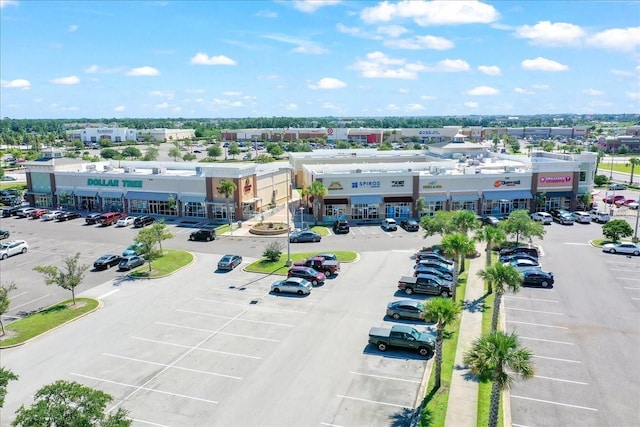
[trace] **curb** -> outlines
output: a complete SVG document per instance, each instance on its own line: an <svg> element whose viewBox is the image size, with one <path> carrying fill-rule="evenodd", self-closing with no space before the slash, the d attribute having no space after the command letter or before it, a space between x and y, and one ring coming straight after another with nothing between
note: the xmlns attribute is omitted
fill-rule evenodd
<svg viewBox="0 0 640 427"><path fill-rule="evenodd" d="M190 266L196 262L197 258L193 253L188 251L183 251L192 255L192 261L177 269L171 272L161 276L153 277L137 277L131 276L131 272L127 273L126 277L127 277L132 280L153 280L168 277Z"/></svg>

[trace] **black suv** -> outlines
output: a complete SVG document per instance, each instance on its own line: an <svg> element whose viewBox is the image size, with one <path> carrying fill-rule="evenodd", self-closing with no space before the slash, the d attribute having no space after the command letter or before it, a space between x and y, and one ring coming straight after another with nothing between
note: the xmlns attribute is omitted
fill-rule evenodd
<svg viewBox="0 0 640 427"><path fill-rule="evenodd" d="M85 219L86 224L90 225L97 224L98 224L101 216L101 213L93 213L88 215L87 215Z"/></svg>
<svg viewBox="0 0 640 427"><path fill-rule="evenodd" d="M333 226L333 230L335 234L348 234L350 230L349 223L345 220L338 220L334 222Z"/></svg>
<svg viewBox="0 0 640 427"><path fill-rule="evenodd" d="M18 210L21 207L16 205L16 206L3 207L0 212L1 212L1 217L8 217L16 215Z"/></svg>
<svg viewBox="0 0 640 427"><path fill-rule="evenodd" d="M419 231L419 224L416 220L410 219L404 219L400 221L400 225L404 230L409 231Z"/></svg>
<svg viewBox="0 0 640 427"><path fill-rule="evenodd" d="M501 249L499 253L501 257L516 254L525 254L536 259L537 260L539 256L538 251L535 247L519 246L520 247L506 248Z"/></svg>
<svg viewBox="0 0 640 427"><path fill-rule="evenodd" d="M215 230L211 229L201 229L191 233L189 237L189 240L194 241L210 241L215 240L216 237Z"/></svg>
<svg viewBox="0 0 640 427"><path fill-rule="evenodd" d="M571 212L563 209L551 209L549 212L553 219L561 224L566 225L573 225L574 221L574 218Z"/></svg>
<svg viewBox="0 0 640 427"><path fill-rule="evenodd" d="M134 227L139 228L152 224L156 221L154 217L148 216L139 216L141 217L137 217L134 221Z"/></svg>

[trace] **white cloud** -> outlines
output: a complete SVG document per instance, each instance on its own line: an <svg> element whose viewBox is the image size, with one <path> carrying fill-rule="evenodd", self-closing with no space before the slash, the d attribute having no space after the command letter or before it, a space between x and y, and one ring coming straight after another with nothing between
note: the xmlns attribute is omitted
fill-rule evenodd
<svg viewBox="0 0 640 427"><path fill-rule="evenodd" d="M7 6L18 6L18 3L20 3L16 0L0 0L0 9L1 9Z"/></svg>
<svg viewBox="0 0 640 427"><path fill-rule="evenodd" d="M426 100L434 100L438 98L436 96L428 95L423 95L419 97L421 98L419 99Z"/></svg>
<svg viewBox="0 0 640 427"><path fill-rule="evenodd" d="M435 67L429 67L427 71L438 72L455 72L470 71L470 66L466 61L459 59L451 60L453 59L444 59L446 60L439 61Z"/></svg>
<svg viewBox="0 0 640 427"><path fill-rule="evenodd" d="M543 84L533 84L532 87L534 89L543 90L547 90L551 87L549 85Z"/></svg>
<svg viewBox="0 0 640 427"><path fill-rule="evenodd" d="M395 3L384 1L375 6L363 9L360 13L361 19L367 23L388 22L397 18L404 18L411 19L420 26L483 23L490 23L499 19L499 14L493 6L477 1L435 1L413 0L405 0Z"/></svg>
<svg viewBox="0 0 640 427"><path fill-rule="evenodd" d="M265 81L275 81L280 79L280 76L276 75L258 75L257 78L258 80Z"/></svg>
<svg viewBox="0 0 640 427"><path fill-rule="evenodd" d="M296 9L302 12L308 13L312 13L321 8L326 6L330 6L338 4L342 1L340 0L296 0L292 3Z"/></svg>
<svg viewBox="0 0 640 427"><path fill-rule="evenodd" d="M339 106L338 108L336 105L329 102L324 102L321 106L322 108L327 109L335 110L339 110Z"/></svg>
<svg viewBox="0 0 640 427"><path fill-rule="evenodd" d="M545 71L553 71L551 72L565 71L569 69L569 67L556 61L541 57L538 57L534 59L523 60L521 63L522 68L526 70Z"/></svg>
<svg viewBox="0 0 640 427"><path fill-rule="evenodd" d="M127 72L126 75L131 76L156 76L160 75L160 72L156 69L152 67L148 66L145 66L141 67L135 68Z"/></svg>
<svg viewBox="0 0 640 427"><path fill-rule="evenodd" d="M521 94L525 94L527 95L531 94L535 94L535 92L530 90L528 90L524 88L516 87L515 89L514 87L514 92Z"/></svg>
<svg viewBox="0 0 640 427"><path fill-rule="evenodd" d="M311 43L305 45L299 46L293 49L292 48L292 52L304 54L320 55L325 54L329 52L328 50L320 46Z"/></svg>
<svg viewBox="0 0 640 427"><path fill-rule="evenodd" d="M591 88L587 89L585 89L581 91L583 94L594 96L600 96L604 94L604 92L602 91Z"/></svg>
<svg viewBox="0 0 640 427"><path fill-rule="evenodd" d="M640 92L626 92L626 96L631 99L636 100L640 100Z"/></svg>
<svg viewBox="0 0 640 427"><path fill-rule="evenodd" d="M115 106L113 110L116 112L124 112L126 110L125 106L121 105L119 106Z"/></svg>
<svg viewBox="0 0 640 427"><path fill-rule="evenodd" d="M156 90L148 92L150 93L147 94L152 97L157 97L166 98L172 100L175 96L175 95L173 91L165 91Z"/></svg>
<svg viewBox="0 0 640 427"><path fill-rule="evenodd" d="M270 19L277 18L278 16L279 15L275 12L266 10L264 11L258 11L256 14L257 17L269 18Z"/></svg>
<svg viewBox="0 0 640 427"><path fill-rule="evenodd" d="M410 111L420 111L425 110L425 107L423 105L416 103L411 103L406 105L405 110Z"/></svg>
<svg viewBox="0 0 640 427"><path fill-rule="evenodd" d="M403 39L386 39L383 44L388 47L403 49L418 50L422 49L445 50L450 49L454 47L454 43L444 38L427 35L425 36L415 36L411 38Z"/></svg>
<svg viewBox="0 0 640 427"><path fill-rule="evenodd" d="M579 26L568 23L552 23L549 21L541 21L532 26L526 25L516 28L515 33L516 37L522 38L530 40L531 44L547 46L568 46L579 45L586 35L585 31Z"/></svg>
<svg viewBox="0 0 640 427"><path fill-rule="evenodd" d="M205 53L199 52L190 59L190 63L194 65L237 65L236 61L228 57L223 55L213 56L209 56Z"/></svg>
<svg viewBox="0 0 640 427"><path fill-rule="evenodd" d="M308 88L316 90L328 90L344 88L348 85L342 81L334 78L326 77L321 79L317 83L313 84L308 84Z"/></svg>
<svg viewBox="0 0 640 427"><path fill-rule="evenodd" d="M409 93L409 89L405 88L399 88L398 91L400 93L406 94Z"/></svg>
<svg viewBox="0 0 640 427"><path fill-rule="evenodd" d="M226 91L222 93L224 94L222 95L229 96L242 96L242 92L238 91Z"/></svg>
<svg viewBox="0 0 640 427"><path fill-rule="evenodd" d="M464 106L471 108L477 108L479 107L479 103L477 102L473 102L469 101L464 103Z"/></svg>
<svg viewBox="0 0 640 427"><path fill-rule="evenodd" d="M595 34L587 39L587 43L592 46L603 49L630 52L634 51L640 44L640 27L630 27L626 28L619 28L606 30Z"/></svg>
<svg viewBox="0 0 640 427"><path fill-rule="evenodd" d="M88 74L105 74L120 73L125 71L125 67L105 68L101 67L97 65L94 64L87 67L83 71Z"/></svg>
<svg viewBox="0 0 640 427"><path fill-rule="evenodd" d="M481 65L477 67L479 71L487 75L494 76L500 76L501 74L501 69L497 66L489 66Z"/></svg>
<svg viewBox="0 0 640 427"><path fill-rule="evenodd" d="M500 93L499 90L488 86L478 86L466 92L467 95L480 96L491 96L496 95Z"/></svg>
<svg viewBox="0 0 640 427"><path fill-rule="evenodd" d="M169 108L169 104L166 102L162 102L164 103L156 104L154 107L157 109L165 109Z"/></svg>
<svg viewBox="0 0 640 427"><path fill-rule="evenodd" d="M78 29L79 28L78 25L70 25L67 31L70 33L76 32Z"/></svg>
<svg viewBox="0 0 640 427"><path fill-rule="evenodd" d="M358 27L349 27L339 22L336 26L336 30L341 33L352 35L350 36L366 39L381 39L381 36L371 34L362 29Z"/></svg>
<svg viewBox="0 0 640 427"><path fill-rule="evenodd" d="M282 105L284 109L290 111L295 111L299 109L299 108L298 104L293 103L289 103L289 104Z"/></svg>
<svg viewBox="0 0 640 427"><path fill-rule="evenodd" d="M611 74L622 77L631 77L635 75L632 72L624 70L613 69L609 71Z"/></svg>
<svg viewBox="0 0 640 427"><path fill-rule="evenodd" d="M389 57L381 52L373 52L366 55L366 59L358 59L355 63L347 68L360 71L363 77L368 78L414 79L417 79L418 73L428 71L425 66L419 62L413 63L409 63L404 59L397 59Z"/></svg>
<svg viewBox="0 0 640 427"><path fill-rule="evenodd" d="M9 81L5 80L0 80L0 87L4 88L28 90L31 86L31 82L25 79L17 79Z"/></svg>
<svg viewBox="0 0 640 427"><path fill-rule="evenodd" d="M80 83L80 79L77 76L74 75L70 76L61 77L49 80L50 83L62 85L75 85Z"/></svg>
<svg viewBox="0 0 640 427"><path fill-rule="evenodd" d="M398 37L410 31L403 26L399 25L384 25L386 26L381 26L377 28L377 33L390 37Z"/></svg>
<svg viewBox="0 0 640 427"><path fill-rule="evenodd" d="M328 53L328 50L314 43L307 40L294 37L288 35L278 34L270 34L261 36L264 38L277 41L288 44L296 45L296 48L292 49L292 52L296 53L311 54L324 54Z"/></svg>
<svg viewBox="0 0 640 427"><path fill-rule="evenodd" d="M399 110L399 107L395 104L388 104L386 108L389 110L395 111Z"/></svg>

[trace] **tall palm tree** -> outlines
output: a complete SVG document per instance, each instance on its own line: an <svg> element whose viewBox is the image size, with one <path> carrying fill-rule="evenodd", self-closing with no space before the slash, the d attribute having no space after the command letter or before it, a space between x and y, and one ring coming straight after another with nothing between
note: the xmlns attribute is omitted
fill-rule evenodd
<svg viewBox="0 0 640 427"><path fill-rule="evenodd" d="M320 210L322 198L329 194L327 189L322 182L318 181L313 181L309 186L305 188L306 194L313 197L313 201L312 203L314 211L314 215L315 223L317 224L320 214Z"/></svg>
<svg viewBox="0 0 640 427"><path fill-rule="evenodd" d="M482 241L486 242L486 267L490 267L492 262L492 251L494 246L503 243L506 239L506 235L503 229L499 227L487 226L477 230L475 236L475 241Z"/></svg>
<svg viewBox="0 0 640 427"><path fill-rule="evenodd" d="M452 293L452 297L453 301L456 301L457 286L459 273L465 272L466 254L475 251L475 244L466 235L459 233L454 233L452 234L445 234L442 239L440 246L447 256L453 256L458 264L460 265L458 272L453 274Z"/></svg>
<svg viewBox="0 0 640 427"><path fill-rule="evenodd" d="M501 391L510 389L513 384L516 375L525 380L534 376L535 372L532 360L533 354L528 348L521 347L517 336L514 332L508 335L499 331L494 331L479 338L474 341L471 348L464 354L463 361L470 369L473 374L478 376L482 379L492 381L490 404L489 427L496 427L498 423L500 396Z"/></svg>
<svg viewBox="0 0 640 427"><path fill-rule="evenodd" d="M631 166L630 179L630 185L633 185L633 179L634 175L635 167L640 164L640 158L633 157L629 159L629 162Z"/></svg>
<svg viewBox="0 0 640 427"><path fill-rule="evenodd" d="M467 210L462 210L460 211L456 211L452 214L451 219L451 226L454 231L462 233L468 235L469 230L474 230L478 228L480 224L475 213L471 211Z"/></svg>
<svg viewBox="0 0 640 427"><path fill-rule="evenodd" d="M231 214L229 208L229 198L234 194L237 189L236 184L232 181L225 181L220 181L220 186L218 190L220 194L224 195L226 202L226 210L228 221L229 226L231 227Z"/></svg>
<svg viewBox="0 0 640 427"><path fill-rule="evenodd" d="M436 334L435 357L436 365L434 390L440 389L441 383L443 337L443 333L446 326L454 321L460 311L460 307L456 304L454 300L449 298L436 297L426 300L424 304L424 313L425 319L435 319L436 323Z"/></svg>
<svg viewBox="0 0 640 427"><path fill-rule="evenodd" d="M494 300L492 323L492 331L496 331L498 323L499 311L502 296L506 290L510 290L515 293L520 289L523 279L522 275L517 269L510 265L503 265L501 262L484 270L478 271L478 276L489 283L488 293L492 293L494 287L496 294Z"/></svg>

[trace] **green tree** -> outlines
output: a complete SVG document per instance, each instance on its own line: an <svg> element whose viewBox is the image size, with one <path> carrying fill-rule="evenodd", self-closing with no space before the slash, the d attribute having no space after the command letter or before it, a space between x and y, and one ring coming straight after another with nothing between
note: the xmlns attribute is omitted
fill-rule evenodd
<svg viewBox="0 0 640 427"><path fill-rule="evenodd" d="M460 310L459 306L455 302L454 300L449 298L436 297L426 300L423 304L425 310L424 313L426 319L434 319L436 323L435 363L435 377L434 390L440 389L441 384L443 349L443 336L445 327L455 321Z"/></svg>
<svg viewBox="0 0 640 427"><path fill-rule="evenodd" d="M454 212L441 210L435 212L433 216L425 216L421 218L420 223L421 226L424 230L424 238L432 236L436 234L444 235L453 231L451 224L451 218Z"/></svg>
<svg viewBox="0 0 640 427"><path fill-rule="evenodd" d="M271 156L277 159L278 158L284 153L284 151L280 145L275 143L271 143L267 145L266 150Z"/></svg>
<svg viewBox="0 0 640 427"><path fill-rule="evenodd" d="M496 294L494 300L494 304L492 316L492 331L496 330L498 325L499 313L502 295L508 290L516 292L520 289L523 279L522 274L514 267L510 265L505 265L498 263L483 270L478 271L478 276L488 283L488 294L492 293L495 288Z"/></svg>
<svg viewBox="0 0 640 427"><path fill-rule="evenodd" d="M605 185L609 182L609 178L605 175L601 174L597 175L595 175L594 180L594 184L596 187L600 187Z"/></svg>
<svg viewBox="0 0 640 427"><path fill-rule="evenodd" d="M132 146L127 146L127 147L123 149L122 153L121 153L123 157L128 157L134 159L140 158L142 155L141 151L136 147Z"/></svg>
<svg viewBox="0 0 640 427"><path fill-rule="evenodd" d="M507 334L498 331L494 331L475 340L471 348L463 355L463 361L469 368L473 374L478 376L482 381L492 381L490 404L489 427L496 427L498 423L501 391L509 389L513 384L516 375L525 380L532 378L535 373L534 365L532 361L533 355L530 350L521 346L515 333Z"/></svg>
<svg viewBox="0 0 640 427"><path fill-rule="evenodd" d="M7 392L7 388L9 381L16 380L20 378L10 370L0 366L0 408L3 407Z"/></svg>
<svg viewBox="0 0 640 427"><path fill-rule="evenodd" d="M624 155L628 153L629 153L630 149L628 148L630 147L625 144L623 144L619 146L616 151L618 155Z"/></svg>
<svg viewBox="0 0 640 427"><path fill-rule="evenodd" d="M634 231L627 221L622 219L616 219L608 222L602 226L602 230L604 237L614 242L618 242L623 237L629 237L633 235Z"/></svg>
<svg viewBox="0 0 640 427"><path fill-rule="evenodd" d="M148 146L144 155L143 160L148 161L153 161L157 160L159 156L159 152L158 148L152 146Z"/></svg>
<svg viewBox="0 0 640 427"><path fill-rule="evenodd" d="M475 252L475 246L473 241L469 237L462 233L448 233L443 236L441 242L440 246L447 256L454 256L459 266L459 273L465 272L465 266L466 254L473 253Z"/></svg>
<svg viewBox="0 0 640 427"><path fill-rule="evenodd" d="M141 246L138 251L139 255L143 257L148 264L149 271L151 271L151 265L154 260L162 256L162 252L154 248L157 242L158 243L156 235L152 228L144 228L138 232L138 233L134 238L134 242L141 244Z"/></svg>
<svg viewBox="0 0 640 427"><path fill-rule="evenodd" d="M275 159L269 155L263 153L256 156L255 161L257 163L263 164L272 162Z"/></svg>
<svg viewBox="0 0 640 427"><path fill-rule="evenodd" d="M222 150L220 146L216 145L211 145L207 150L207 152L208 156L212 157L215 159L216 159L222 155Z"/></svg>
<svg viewBox="0 0 640 427"><path fill-rule="evenodd" d="M171 239L174 237L173 233L169 230L163 220L154 223L150 228L160 249L160 253L163 254L162 242L166 240Z"/></svg>
<svg viewBox="0 0 640 427"><path fill-rule="evenodd" d="M112 396L104 392L90 388L76 382L71 382L59 380L51 384L44 386L37 391L34 397L34 403L27 409L23 404L16 412L16 418L11 425L15 426L30 427L34 426L43 427L61 427L66 426L81 427L129 427L133 421L127 417L127 411L120 407L113 413L105 414L106 405L113 400Z"/></svg>
<svg viewBox="0 0 640 427"><path fill-rule="evenodd" d="M347 149L350 147L348 142L347 141L339 140L341 141L337 141L336 146L337 149Z"/></svg>
<svg viewBox="0 0 640 427"><path fill-rule="evenodd" d="M40 266L33 267L33 270L40 273L44 276L46 285L54 284L66 290L71 291L73 303L75 306L75 288L81 285L89 266L85 264L80 264L80 259L81 253L79 252L72 256L66 256L62 259L64 267L64 270L52 265Z"/></svg>
<svg viewBox="0 0 640 427"><path fill-rule="evenodd" d="M194 160L198 157L195 154L191 153L185 153L182 157L183 160L187 162L189 162Z"/></svg>
<svg viewBox="0 0 640 427"><path fill-rule="evenodd" d="M532 219L526 209L520 209L510 213L507 219L498 226L502 227L506 234L515 236L517 242L519 242L520 238L529 239L533 237L543 238L546 231L542 223Z"/></svg>
<svg viewBox="0 0 640 427"><path fill-rule="evenodd" d="M475 239L477 241L482 241L486 242L485 253L486 251L486 266L490 267L492 263L492 255L493 247L502 243L506 240L506 235L504 231L501 227L486 226L476 230Z"/></svg>
<svg viewBox="0 0 640 427"><path fill-rule="evenodd" d="M238 143L234 141L234 142L231 143L228 148L228 154L232 156L233 159L235 159L235 156L241 153L240 147L239 147Z"/></svg>
<svg viewBox="0 0 640 427"><path fill-rule="evenodd" d="M100 151L100 153L101 157L107 159L113 159L115 160L122 159L122 156L120 152L114 149L109 148L105 148Z"/></svg>
<svg viewBox="0 0 640 427"><path fill-rule="evenodd" d="M481 226L479 222L475 213L471 211L467 210L461 210L459 211L454 211L451 215L450 222L451 226L454 231L462 233L468 235L469 231L474 230Z"/></svg>
<svg viewBox="0 0 640 427"><path fill-rule="evenodd" d="M318 222L321 212L320 213L322 199L328 194L328 190L321 181L314 181L309 186L304 189L305 194L313 198L312 204L313 206L315 225Z"/></svg>
<svg viewBox="0 0 640 427"><path fill-rule="evenodd" d="M416 214L417 212L418 218L422 218L423 214L427 209L427 204L424 198L425 197L418 197L414 203Z"/></svg>
<svg viewBox="0 0 640 427"><path fill-rule="evenodd" d="M631 165L630 178L630 185L633 185L633 179L634 175L635 167L640 164L640 158L634 157L633 157L629 159L629 164Z"/></svg>
<svg viewBox="0 0 640 427"><path fill-rule="evenodd" d="M16 286L14 282L4 285L0 285L0 326L3 337L5 334L5 330L4 325L2 320L2 316L9 310L10 304L9 292L16 289ZM1 403L0 407L2 407Z"/></svg>
<svg viewBox="0 0 640 427"><path fill-rule="evenodd" d="M182 154L179 148L174 146L175 147L171 147L168 154L171 157L175 160L173 161L177 161L177 159L182 157Z"/></svg>
<svg viewBox="0 0 640 427"><path fill-rule="evenodd" d="M393 150L393 148L390 142L386 141L382 143L381 143L378 148L378 151L389 151Z"/></svg>
<svg viewBox="0 0 640 427"><path fill-rule="evenodd" d="M229 226L231 227L231 217L232 217L229 206L229 201L230 197L234 194L237 189L237 185L233 182L224 180L226 181L221 181L219 189L219 194L224 195L226 202L226 212Z"/></svg>
<svg viewBox="0 0 640 427"><path fill-rule="evenodd" d="M262 255L268 262L278 262L282 254L283 247L283 243L278 240L273 240L266 246L264 251Z"/></svg>

